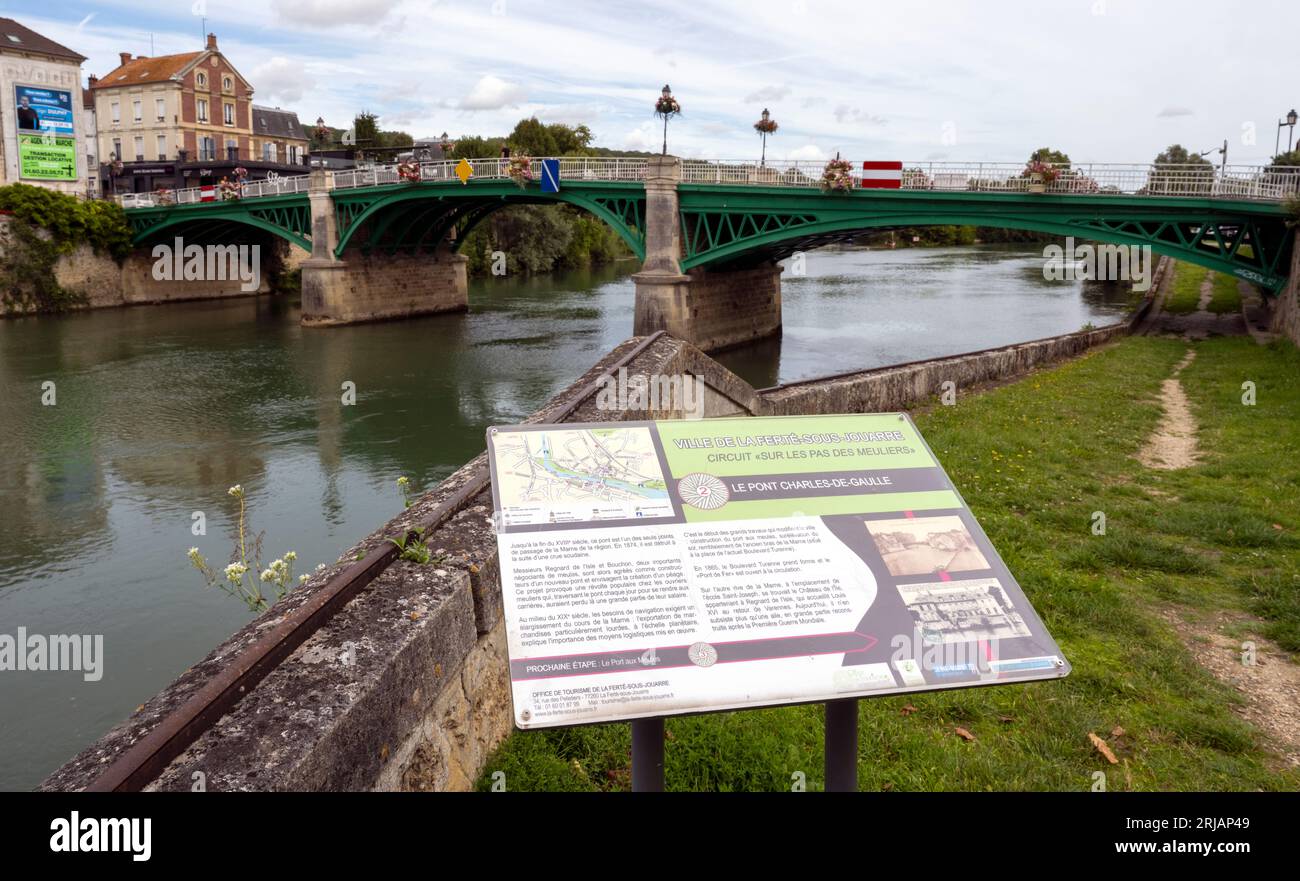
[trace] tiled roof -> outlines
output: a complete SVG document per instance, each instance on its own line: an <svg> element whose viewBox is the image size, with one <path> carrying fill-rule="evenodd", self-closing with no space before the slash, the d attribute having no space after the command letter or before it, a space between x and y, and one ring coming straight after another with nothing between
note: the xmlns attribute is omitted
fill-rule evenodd
<svg viewBox="0 0 1300 881"><path fill-rule="evenodd" d="M296 113L275 108L253 105L253 111L252 132L254 136L280 137L306 141Z"/></svg>
<svg viewBox="0 0 1300 881"><path fill-rule="evenodd" d="M100 78L93 86L98 89L142 83L167 81L174 75L178 74L202 55L202 51L155 57L145 57L132 59Z"/></svg>
<svg viewBox="0 0 1300 881"><path fill-rule="evenodd" d="M0 49L6 49L36 53L80 62L86 60L84 56L31 30L10 18L0 18Z"/></svg>

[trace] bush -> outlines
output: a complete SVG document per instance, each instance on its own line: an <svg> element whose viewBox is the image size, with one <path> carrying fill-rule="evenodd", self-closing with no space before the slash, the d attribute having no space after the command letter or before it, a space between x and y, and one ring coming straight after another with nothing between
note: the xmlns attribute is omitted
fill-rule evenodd
<svg viewBox="0 0 1300 881"><path fill-rule="evenodd" d="M20 183L0 187L0 210L48 232L50 239L62 253L69 253L81 244L88 244L98 253L107 254L120 262L132 251L132 231L122 208L116 203L98 200L80 200L75 197L49 189Z"/></svg>
<svg viewBox="0 0 1300 881"><path fill-rule="evenodd" d="M0 257L0 300L6 310L60 311L85 300L78 292L65 289L56 280L56 266L59 258L83 244L90 245L95 252L109 255L120 262L132 251L131 230L121 206L110 202L86 201L42 187L20 184L0 187L0 211L10 216L7 239Z"/></svg>

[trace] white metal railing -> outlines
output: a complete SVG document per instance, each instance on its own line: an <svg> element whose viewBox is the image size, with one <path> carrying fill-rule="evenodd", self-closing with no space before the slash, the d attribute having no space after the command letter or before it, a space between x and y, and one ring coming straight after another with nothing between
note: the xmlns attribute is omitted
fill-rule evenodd
<svg viewBox="0 0 1300 881"><path fill-rule="evenodd" d="M1069 166L1053 166L1054 180L1041 183L1046 193L1067 194L1182 196L1278 201L1300 195L1300 168L1234 166L1077 163ZM901 189L998 193L1031 192L1039 182L1027 175L1024 163L904 162ZM682 183L817 188L827 163L819 161L687 160L682 160ZM645 158L559 157L561 180L604 181L641 181L645 176L649 160ZM342 189L402 183L396 165L378 165L327 174L327 189ZM308 192L308 175L244 183L241 199ZM188 204L205 200L202 188L176 190L161 198L156 194L128 194L115 197L126 208L154 207L161 204ZM458 159L421 163L420 180L426 182L457 182ZM500 158L468 160L475 180L507 179L508 160ZM854 162L851 171L855 186L861 176L861 163ZM221 199L219 189L208 189L207 200ZM534 180L540 175L540 159L533 159Z"/></svg>
<svg viewBox="0 0 1300 881"><path fill-rule="evenodd" d="M1077 163L1051 166L1056 178L1043 186L1046 193L1065 194L1111 194L1234 198L1276 201L1300 195L1300 168L1236 166ZM901 189L980 192L1031 192L1036 181L1027 175L1024 163L903 162ZM800 187L817 187L826 165L820 161L770 161L761 165L753 160L725 161L683 160L682 179L684 183ZM850 163L855 186L861 177L861 163Z"/></svg>

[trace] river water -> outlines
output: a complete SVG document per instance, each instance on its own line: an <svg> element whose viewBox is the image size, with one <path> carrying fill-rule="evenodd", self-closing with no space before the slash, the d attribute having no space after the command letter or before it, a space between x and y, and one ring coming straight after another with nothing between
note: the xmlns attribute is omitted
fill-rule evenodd
<svg viewBox="0 0 1300 881"><path fill-rule="evenodd" d="M525 279L491 279L470 284L470 313L340 328L303 330L294 304L270 297L97 311L65 316L0 321L0 639L26 633L103 635L102 674L0 670L0 789L27 789L118 722L250 618L243 604L205 585L185 557L192 545L220 567L230 555L236 507L226 488L243 484L255 529L265 530L266 561L294 549L300 572L327 561L402 509L396 478L407 475L417 491L433 485L483 449L486 426L515 422L533 411L631 333L632 264ZM806 256L805 274L783 279L784 333L782 339L722 354L718 359L756 386L1018 342L1118 320L1127 310L1128 293L1079 283L1043 281L1038 249L985 246L947 249L814 251ZM356 383L356 405L341 405L344 382ZM206 535L192 535L193 513L204 512ZM45 382L54 382L54 405L41 404Z"/></svg>

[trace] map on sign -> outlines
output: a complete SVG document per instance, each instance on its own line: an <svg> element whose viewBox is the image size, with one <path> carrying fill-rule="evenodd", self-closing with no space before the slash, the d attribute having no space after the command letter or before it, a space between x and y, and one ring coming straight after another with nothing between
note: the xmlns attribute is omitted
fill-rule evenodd
<svg viewBox="0 0 1300 881"><path fill-rule="evenodd" d="M497 447L500 464L497 487L503 506L504 522L514 525L673 517L674 511L650 428L642 427L610 427L519 432L501 437Z"/></svg>
<svg viewBox="0 0 1300 881"><path fill-rule="evenodd" d="M1071 669L1019 586L908 416L895 413L491 428L488 435L515 724L531 728L1060 678Z"/></svg>

